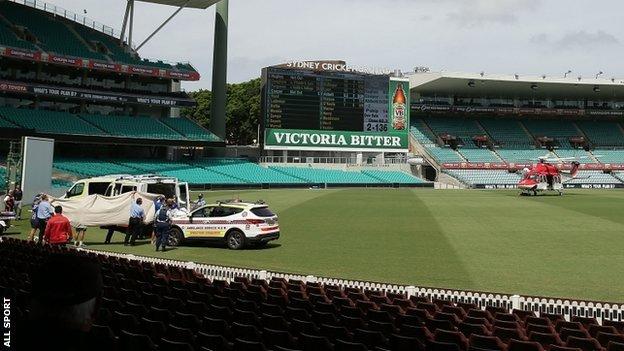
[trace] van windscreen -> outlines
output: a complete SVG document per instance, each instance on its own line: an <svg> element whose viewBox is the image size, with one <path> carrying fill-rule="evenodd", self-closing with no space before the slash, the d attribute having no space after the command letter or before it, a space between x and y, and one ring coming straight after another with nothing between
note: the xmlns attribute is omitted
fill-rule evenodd
<svg viewBox="0 0 624 351"><path fill-rule="evenodd" d="M147 187L147 191L148 193L157 194L161 194L165 196L167 198L172 198L175 194L176 196L175 188L175 184L173 183L155 183L153 184L148 184Z"/></svg>

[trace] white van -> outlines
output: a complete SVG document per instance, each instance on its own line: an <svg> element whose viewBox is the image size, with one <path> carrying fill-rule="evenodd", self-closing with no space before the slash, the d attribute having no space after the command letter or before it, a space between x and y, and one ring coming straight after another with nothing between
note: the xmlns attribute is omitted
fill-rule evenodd
<svg viewBox="0 0 624 351"><path fill-rule="evenodd" d="M74 183L62 198L70 198L86 196L94 194L98 194L106 196L114 196L133 191L164 195L168 199L174 196L178 199L178 205L182 208L190 209L190 201L188 183L180 182L174 177L164 177L156 175L141 175L137 176L129 175L110 175L101 177L89 178L80 180Z"/></svg>

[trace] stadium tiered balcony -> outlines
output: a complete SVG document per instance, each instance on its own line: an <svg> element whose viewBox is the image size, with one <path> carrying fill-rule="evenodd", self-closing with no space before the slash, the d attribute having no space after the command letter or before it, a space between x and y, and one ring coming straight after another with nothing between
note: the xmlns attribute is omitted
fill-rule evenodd
<svg viewBox="0 0 624 351"><path fill-rule="evenodd" d="M188 63L179 63L173 64L161 61L153 61L142 59L125 43L120 43L118 35L112 28L98 23L81 15L78 15L54 5L39 1L9 0L11 1L0 1L0 14L3 18L0 22L0 46L18 49L25 49L37 53L32 55L19 52L0 53L15 58L22 58L49 63L87 67L97 70L115 71L122 74L126 73L160 77L166 77L185 80L199 80L199 73ZM12 26L26 33L26 37L34 42L23 40L12 30ZM89 26L102 30L103 32L90 28ZM105 62L108 66L102 66L100 62ZM45 53L52 55L39 55Z"/></svg>
<svg viewBox="0 0 624 351"><path fill-rule="evenodd" d="M577 124L580 127L591 142L593 147L620 147L624 146L624 134L620 125L616 122L600 121L578 121Z"/></svg>
<svg viewBox="0 0 624 351"><path fill-rule="evenodd" d="M2 112L0 108L0 128L18 128L20 127L8 120L1 118Z"/></svg>
<svg viewBox="0 0 624 351"><path fill-rule="evenodd" d="M623 182L619 179L610 174L605 173L602 171L578 171L577 178L567 181L566 184L622 184Z"/></svg>
<svg viewBox="0 0 624 351"><path fill-rule="evenodd" d="M141 59L136 55L132 53L128 47L120 46L119 39L110 36L87 27L82 26L78 24L74 24L72 27L80 34L85 41L102 45L108 50L108 56L110 56L113 61L121 63L139 65L165 69L170 69L175 67L173 65L160 61L152 61L145 59ZM187 70L194 70L190 65L178 64L175 68Z"/></svg>
<svg viewBox="0 0 624 351"><path fill-rule="evenodd" d="M486 130L489 135L493 138L495 142L499 143L501 148L512 149L527 149L531 148L535 145L534 141L529 134L525 131L517 120L503 119L496 119L490 118L488 119L480 119L479 122Z"/></svg>
<svg viewBox="0 0 624 351"><path fill-rule="evenodd" d="M37 133L46 134L54 134L101 137L114 137L128 139L143 139L157 141L197 141L218 142L219 140L216 136L188 119L182 118L172 121L142 116L111 116L82 114L78 115L65 112L59 112L43 110L21 109L6 107L0 107L0 128L17 128L33 130ZM170 124L183 126L185 134L181 134L167 125ZM189 139L185 135L190 135Z"/></svg>
<svg viewBox="0 0 624 351"><path fill-rule="evenodd" d="M31 43L18 37L10 28L6 26L6 23L0 21L0 44L10 47L20 48L30 50L36 50L37 48Z"/></svg>
<svg viewBox="0 0 624 351"><path fill-rule="evenodd" d="M10 122L22 128L35 130L36 132L54 134L65 134L87 136L103 136L107 134L102 130L88 123L77 116L68 113L43 110L19 109L4 107L0 107L0 118Z"/></svg>
<svg viewBox="0 0 624 351"><path fill-rule="evenodd" d="M163 118L159 120L165 124L169 127L187 138L191 140L206 141L210 141L212 142L219 141L218 137L209 131L201 127L195 123L185 118Z"/></svg>
<svg viewBox="0 0 624 351"><path fill-rule="evenodd" d="M462 148L477 148L477 147L472 138L478 135L484 135L485 131L481 128L475 120L449 117L427 117L423 119L436 135L449 134L455 137L460 138L463 143Z"/></svg>
<svg viewBox="0 0 624 351"><path fill-rule="evenodd" d="M449 148L445 147L444 148L438 147L427 148L431 155L441 163L448 163L465 162L465 160L455 151Z"/></svg>
<svg viewBox="0 0 624 351"><path fill-rule="evenodd" d="M506 170L446 170L447 173L465 183L469 185L515 185L520 181L521 177L519 174L511 173Z"/></svg>
<svg viewBox="0 0 624 351"><path fill-rule="evenodd" d="M93 177L114 174L136 174L137 170L136 168L120 164L115 162L93 159L88 159L82 158L78 159L62 158L56 158L53 163L53 167L58 170L66 172L82 177Z"/></svg>
<svg viewBox="0 0 624 351"><path fill-rule="evenodd" d="M122 160L115 160L114 162L127 167L134 169L135 174L137 170L142 173L154 173L154 174L165 171L170 171L181 170L190 168L189 164L184 162L176 161L161 160L139 159L124 159Z"/></svg>
<svg viewBox="0 0 624 351"><path fill-rule="evenodd" d="M221 173L212 171L206 168L189 166L188 168L184 169L159 172L158 173L166 176L175 177L182 181L188 182L190 184L195 184L202 185L206 184L219 185L244 185L249 183L241 179L232 177Z"/></svg>
<svg viewBox="0 0 624 351"><path fill-rule="evenodd" d="M483 162L488 163L501 162L502 160L493 152L488 149L472 149L462 148L457 151L464 156L468 162L477 163Z"/></svg>
<svg viewBox="0 0 624 351"><path fill-rule="evenodd" d="M549 152L545 149L528 149L524 150L520 149L514 149L510 150L504 149L500 149L496 151L500 156L504 160L509 163L533 163L537 161L539 157L543 156Z"/></svg>
<svg viewBox="0 0 624 351"><path fill-rule="evenodd" d="M624 150L595 150L594 153L599 161L602 163L613 164L624 164Z"/></svg>
<svg viewBox="0 0 624 351"><path fill-rule="evenodd" d="M363 173L356 171L348 171L300 167L274 166L270 166L270 168L296 178L302 179L306 181L306 183L319 184L325 183L340 184L367 184L382 183L379 179L373 178Z"/></svg>
<svg viewBox="0 0 624 351"><path fill-rule="evenodd" d="M556 139L558 141L561 148L567 148L571 150L572 146L569 141L570 137L580 136L581 132L575 127L574 123L570 121L554 120L526 120L522 122L532 134L535 137L548 137Z"/></svg>
<svg viewBox="0 0 624 351"><path fill-rule="evenodd" d="M433 134L431 132L423 120L417 119L412 121L412 126L409 128L412 135L420 144L424 146L433 157L440 163L447 163L464 162L465 160L455 151L447 147L439 147L437 144L437 137Z"/></svg>
<svg viewBox="0 0 624 351"><path fill-rule="evenodd" d="M243 159L207 159L200 161L192 163L202 168L228 176L234 179L241 180L247 183L254 184L302 184L307 182L302 179L291 176L270 168L266 168Z"/></svg>
<svg viewBox="0 0 624 351"><path fill-rule="evenodd" d="M0 4L0 13L7 19L17 26L22 26L27 28L29 32L36 36L40 47L47 51L69 56L90 58L107 61L105 56L89 49L80 38L63 23L50 17L46 13L7 1L2 1Z"/></svg>
<svg viewBox="0 0 624 351"><path fill-rule="evenodd" d="M88 115L84 114L80 116L90 123L96 126L111 135L135 138L152 139L175 140L185 139L184 137L168 127L164 125L154 118L143 116L118 116Z"/></svg>
<svg viewBox="0 0 624 351"><path fill-rule="evenodd" d="M229 159L213 158L187 162L179 161L162 161L150 159L116 159L104 160L73 158L59 158L54 161L55 169L81 177L92 177L113 174L155 174L174 177L194 185L283 185L326 184L351 184L390 185L394 184L407 185L426 184L423 180L401 171L377 170L351 171L328 169L271 166L267 168L244 159Z"/></svg>
<svg viewBox="0 0 624 351"><path fill-rule="evenodd" d="M577 149L573 150L567 149L558 149L554 151L559 157L564 158L573 158L577 160L582 164L589 163L596 163L589 153L582 149Z"/></svg>
<svg viewBox="0 0 624 351"><path fill-rule="evenodd" d="M416 140L420 143L427 147L431 146L431 145L435 146L437 143L437 137L431 132L422 119L415 119L411 122L412 124L410 130Z"/></svg>
<svg viewBox="0 0 624 351"><path fill-rule="evenodd" d="M406 173L398 171L392 171L370 170L365 170L361 172L366 175L380 180L385 183L410 184L417 184L424 183L423 179L418 178Z"/></svg>

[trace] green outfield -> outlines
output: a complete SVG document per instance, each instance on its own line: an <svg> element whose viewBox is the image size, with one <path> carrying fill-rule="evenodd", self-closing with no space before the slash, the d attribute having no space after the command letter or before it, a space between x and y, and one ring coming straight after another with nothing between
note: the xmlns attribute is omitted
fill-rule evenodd
<svg viewBox="0 0 624 351"><path fill-rule="evenodd" d="M89 228L86 242L92 249L117 251L198 262L345 278L425 286L624 302L624 192L613 190L586 190L568 191L565 196L519 197L516 191L450 191L415 189L343 189L337 190L281 190L205 192L209 200L239 197L246 200L265 200L279 216L282 233L280 240L264 249L233 251L217 247L204 246L180 247L165 253L157 252L146 242L134 247L121 246L122 234L116 233L114 245L103 245L103 230ZM9 236L24 237L28 228L27 222L18 222L9 232Z"/></svg>

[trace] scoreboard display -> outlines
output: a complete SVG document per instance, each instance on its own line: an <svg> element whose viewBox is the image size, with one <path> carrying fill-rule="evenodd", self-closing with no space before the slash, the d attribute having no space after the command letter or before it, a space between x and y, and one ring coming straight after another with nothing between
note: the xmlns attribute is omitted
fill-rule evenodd
<svg viewBox="0 0 624 351"><path fill-rule="evenodd" d="M269 128L334 130L339 131L387 131L388 115L388 93L389 77L383 76L370 76L347 73L319 73L299 71L290 71L282 69L270 69L268 73L266 104L265 126Z"/></svg>
<svg viewBox="0 0 624 351"><path fill-rule="evenodd" d="M375 75L343 70L322 69L324 65L317 63L308 63L305 68L284 65L265 68L263 74L262 126L265 132L265 148L305 148L397 149L407 149L408 109L409 82L392 80L389 75Z"/></svg>

